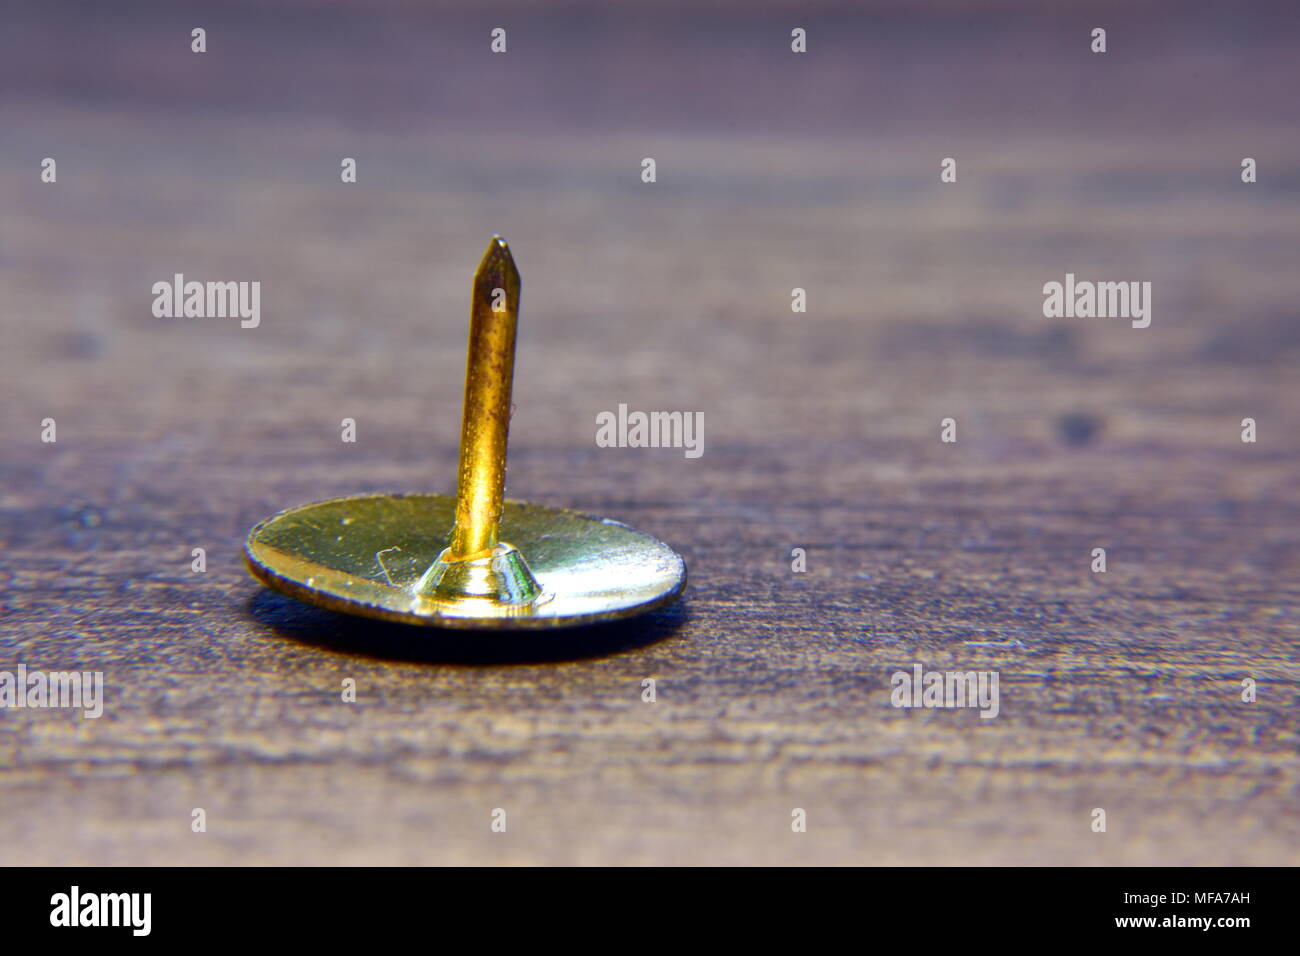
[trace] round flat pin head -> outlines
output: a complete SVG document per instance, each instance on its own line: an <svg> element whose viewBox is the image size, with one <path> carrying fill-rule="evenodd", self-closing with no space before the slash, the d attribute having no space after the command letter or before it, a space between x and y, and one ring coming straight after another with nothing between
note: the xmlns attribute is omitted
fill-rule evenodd
<svg viewBox="0 0 1300 956"><path fill-rule="evenodd" d="M289 509L260 522L248 534L245 559L251 574L264 584L300 600L335 611L405 623L453 628L510 629L567 627L628 618L664 606L677 598L686 583L683 559L659 540L617 522L561 509L506 500L500 523L500 544L489 557L447 569L445 550L455 517L455 498L441 495L365 495L328 500Z"/></svg>

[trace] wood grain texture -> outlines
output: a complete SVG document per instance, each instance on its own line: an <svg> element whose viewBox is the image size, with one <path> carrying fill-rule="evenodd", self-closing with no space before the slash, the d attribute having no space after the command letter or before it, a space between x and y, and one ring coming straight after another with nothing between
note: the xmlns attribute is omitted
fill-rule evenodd
<svg viewBox="0 0 1300 956"><path fill-rule="evenodd" d="M0 666L105 671L106 715L93 721L56 711L0 711L0 863L857 863L1282 864L1300 851L1297 693L1300 172L1293 19L1264 4L1235 16L1110 8L1111 59L1086 56L1086 17L1003 10L985 21L940 3L916 13L814 9L806 62L788 54L789 10L537 13L506 8L512 52L491 59L483 20L470 9L287 5L222 13L205 59L187 53L190 10L144 5L90 15L61 6L22 7L0 42L7 99L0 107L0 286L5 321L0 380ZM471 271L491 232L509 237L524 278L509 495L612 517L662 538L685 556L691 582L678 606L632 625L509 640L416 632L321 613L259 588L240 566L243 535L258 518L305 501L368 491L452 490ZM891 708L889 674L914 665L1001 673L1001 716ZM262 282L262 324L153 318L150 285L173 275ZM1042 318L1042 284L1064 276L1153 282L1153 324ZM595 414L618 407L703 411L706 453L595 448ZM1241 156L1259 158L1260 183L1239 183ZM359 183L338 183L340 157L358 158ZM959 183L940 185L938 162L958 157ZM58 158L58 184L38 182L42 156ZM1108 548L1108 573L1089 573L1091 548ZM639 182L641 157L657 158L659 182ZM941 418L958 420L958 443L939 442ZM794 286L808 289L808 314L789 311ZM790 833L791 808L807 809L808 833ZM208 833L190 833L191 808L207 810ZM1108 833L1090 832L1091 808L1107 809ZM1242 678L1259 680L1258 702L1240 702ZM358 443L339 442L342 418L357 420ZM190 573L193 547L207 549L208 573ZM508 810L508 833L489 832L494 807ZM1239 441L1244 416L1258 421L1258 443ZM44 417L57 419L57 444L39 442ZM791 573L793 547L807 549L808 573ZM339 701L344 677L358 681L358 703ZM657 703L640 701L644 677L658 681Z"/></svg>

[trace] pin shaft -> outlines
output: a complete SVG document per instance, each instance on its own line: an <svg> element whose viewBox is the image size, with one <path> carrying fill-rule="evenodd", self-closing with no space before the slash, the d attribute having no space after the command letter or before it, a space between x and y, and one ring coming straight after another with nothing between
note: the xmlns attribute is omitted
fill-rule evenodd
<svg viewBox="0 0 1300 956"><path fill-rule="evenodd" d="M498 529L503 507L517 325L521 280L505 239L493 236L474 276L460 449L455 520L448 551L449 560L470 560L488 556L498 542Z"/></svg>

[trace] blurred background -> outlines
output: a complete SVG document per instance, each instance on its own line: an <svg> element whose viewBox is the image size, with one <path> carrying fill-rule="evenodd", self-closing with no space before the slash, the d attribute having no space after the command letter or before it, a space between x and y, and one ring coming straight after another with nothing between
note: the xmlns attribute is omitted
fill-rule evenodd
<svg viewBox="0 0 1300 956"><path fill-rule="evenodd" d="M1286 862L1297 848L1295 698L1300 152L1296 6L1286 3L805 3L29 2L10 0L0 36L0 475L0 662L107 671L107 715L96 723L49 711L0 714L0 858L8 862ZM452 491L472 269L494 231L509 239L524 280L509 495L611 516L660 537L686 555L692 581L685 602L637 629L554 651L416 650L398 633L377 654L371 634L262 592L239 567L243 534L264 515L309 500L365 491ZM1002 671L1001 718L889 708L888 673L914 663ZM1065 276L1153 283L1153 323L1042 317L1042 285ZM618 408L703 411L705 453L596 448L594 416ZM261 323L153 317L151 286L180 272L192 280L261 281ZM490 842L488 810L521 808L513 841ZM1102 841L1086 827L1092 806L1118 809L1119 837ZM1274 689L1243 712L1234 687L1252 673ZM808 806L817 825L791 850L789 807ZM194 805L224 822L199 844L187 829ZM358 678L366 708L335 703L343 676ZM1108 575L1088 573L1090 548L1112 549ZM644 676L660 679L664 704L639 702ZM942 418L958 420L958 445L938 441ZM808 550L809 572L791 574L791 548ZM57 446L38 441L45 417L58 421ZM190 549L203 546L210 570L191 574ZM957 159L957 183L939 182L942 158ZM1258 183L1241 183L1242 158L1258 160ZM341 419L357 421L358 443L339 442ZM57 159L57 184L40 182L42 158ZM1259 443L1240 442L1245 416L1258 421ZM807 29L807 54L791 53L792 28ZM1107 53L1090 52L1092 28L1107 29ZM357 183L340 182L342 158L357 160ZM807 290L807 313L790 312L794 287ZM192 28L206 29L207 53L191 52ZM507 30L507 53L489 51L495 27Z"/></svg>

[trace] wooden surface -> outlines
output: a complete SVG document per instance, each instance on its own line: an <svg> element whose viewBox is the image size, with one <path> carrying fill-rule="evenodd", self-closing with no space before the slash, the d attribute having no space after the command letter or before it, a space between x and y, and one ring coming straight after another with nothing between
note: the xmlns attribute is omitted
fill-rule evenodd
<svg viewBox="0 0 1300 956"><path fill-rule="evenodd" d="M1087 54L1088 16L1003 11L984 19L956 4L860 15L812 7L807 58L788 53L790 11L530 12L283 4L208 15L209 53L188 53L191 12L174 6L79 14L73 6L21 7L0 41L7 98L0 107L0 286L5 327L0 372L0 666L105 671L105 716L89 721L61 711L0 711L0 863L818 863L1294 864L1300 844L1297 698L1300 171L1294 19L1263 5L1235 15L1105 7L1112 53ZM470 274L490 232L510 238L524 279L509 494L621 519L682 552L691 580L678 606L633 625L504 641L382 627L313 610L258 587L241 568L242 537L255 521L286 506L361 491L452 490ZM893 709L889 676L913 665L1001 673L1001 715ZM1070 270L1083 278L1152 281L1153 323L1043 318L1041 286ZM150 286L173 275L262 282L262 323L152 317ZM618 407L704 412L705 454L595 447L595 415ZM511 28L509 54L486 52L495 19ZM1240 157L1258 158L1260 183L1239 183ZM340 157L358 158L359 183L339 183ZM958 158L958 183L938 183L942 157ZM58 159L58 183L39 183L41 157ZM1108 573L1089 573L1092 548L1108 549ZM642 157L657 158L658 183L639 182ZM789 311L794 286L808 289L808 314ZM939 442L943 417L958 420L957 444ZM1242 678L1259 680L1258 702L1240 701ZM1245 416L1258 421L1258 443L1239 441ZM357 420L357 444L340 442L342 418ZM40 443L44 417L57 419L57 444ZM207 573L190 572L192 548L207 549ZM793 807L807 810L808 833L791 833ZM192 808L207 810L207 833L190 832ZM794 547L807 549L807 573L791 573ZM1107 810L1107 833L1091 832L1094 807ZM496 807L507 809L507 833L489 830Z"/></svg>

